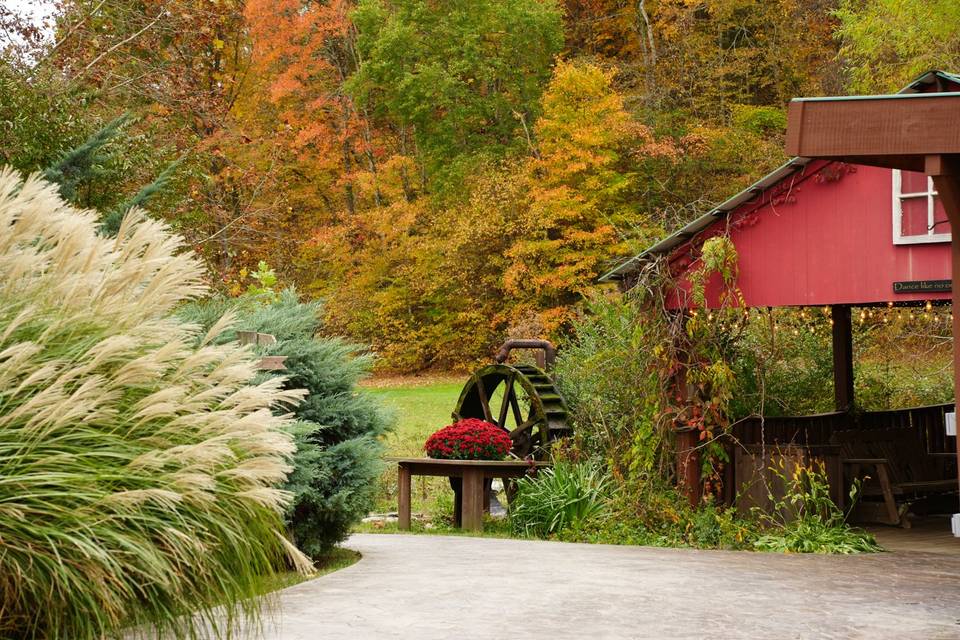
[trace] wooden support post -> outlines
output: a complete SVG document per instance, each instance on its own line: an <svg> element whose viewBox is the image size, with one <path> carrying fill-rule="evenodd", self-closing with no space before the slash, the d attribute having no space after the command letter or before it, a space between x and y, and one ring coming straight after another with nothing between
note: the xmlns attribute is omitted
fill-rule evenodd
<svg viewBox="0 0 960 640"><path fill-rule="evenodd" d="M854 379L851 310L847 305L832 305L831 310L834 387L835 395L835 407L837 411L847 411L852 408L854 397Z"/></svg>
<svg viewBox="0 0 960 640"><path fill-rule="evenodd" d="M478 531L482 530L484 472L480 469L472 469L468 468L463 471L462 498L462 527L467 530Z"/></svg>
<svg viewBox="0 0 960 640"><path fill-rule="evenodd" d="M700 475L700 454L697 448L699 441L699 431L687 428L677 432L677 471L678 483L682 492L686 495L691 505L696 506L700 499L701 480Z"/></svg>
<svg viewBox="0 0 960 640"><path fill-rule="evenodd" d="M406 466L401 463L398 467L398 491L399 495L398 506L398 527L402 530L409 530L411 526L411 470Z"/></svg>
<svg viewBox="0 0 960 640"><path fill-rule="evenodd" d="M957 338L960 334L960 157L952 156L932 155L925 158L925 172L932 177L940 200L944 207L950 222L952 238L951 244L952 268L953 340L955 400L960 389L960 343ZM958 483L960 483L960 445L957 449L958 467Z"/></svg>

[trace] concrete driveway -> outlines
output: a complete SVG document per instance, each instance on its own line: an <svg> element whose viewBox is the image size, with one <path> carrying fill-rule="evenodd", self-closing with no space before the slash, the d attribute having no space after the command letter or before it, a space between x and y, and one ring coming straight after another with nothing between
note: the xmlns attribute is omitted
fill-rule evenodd
<svg viewBox="0 0 960 640"><path fill-rule="evenodd" d="M890 553L851 557L779 555L744 552L721 552L474 538L383 534L352 536L345 546L362 552L363 558L351 567L288 589L280 593L278 619L267 624L266 637L272 640L399 638L422 640L438 639L737 638L914 638L923 640L960 638L960 557L934 554Z"/></svg>

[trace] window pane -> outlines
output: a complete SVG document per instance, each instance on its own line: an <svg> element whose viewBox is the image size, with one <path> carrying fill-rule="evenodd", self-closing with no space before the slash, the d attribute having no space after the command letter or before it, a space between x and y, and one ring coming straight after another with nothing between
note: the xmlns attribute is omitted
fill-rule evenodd
<svg viewBox="0 0 960 640"><path fill-rule="evenodd" d="M901 209L902 213L901 224L901 236L908 236L927 235L928 217L928 205L926 197L918 197L914 198L905 198L901 200Z"/></svg>
<svg viewBox="0 0 960 640"><path fill-rule="evenodd" d="M926 174L915 172L901 171L901 193L926 193L928 190L928 183Z"/></svg>
<svg viewBox="0 0 960 640"><path fill-rule="evenodd" d="M951 228L943 205L940 201L938 197L934 197L934 218L935 226L932 233L941 234L946 234L951 232Z"/></svg>

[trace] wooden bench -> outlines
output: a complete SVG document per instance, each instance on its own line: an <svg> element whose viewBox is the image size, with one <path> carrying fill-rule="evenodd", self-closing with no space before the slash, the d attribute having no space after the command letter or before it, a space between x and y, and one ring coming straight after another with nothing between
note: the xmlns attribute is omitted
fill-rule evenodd
<svg viewBox="0 0 960 640"><path fill-rule="evenodd" d="M399 529L409 531L411 522L411 482L413 475L436 476L462 479L462 492L457 501L459 505L459 521L464 529L480 531L483 526L482 518L485 506L485 481L500 478L506 479L525 476L531 469L550 467L550 462L503 461L447 460L424 458L386 458L398 464L398 482L399 500L398 511Z"/></svg>
<svg viewBox="0 0 960 640"><path fill-rule="evenodd" d="M869 478L863 483L861 495L866 498L879 497L881 501L861 500L857 505L854 515L862 520L909 527L909 522L905 517L911 500L932 495L958 491L958 481L955 472L950 472L952 460L956 460L956 453L928 452L923 429L908 427L853 429L836 431L831 438L840 446L845 473L844 484L848 488L855 478Z"/></svg>

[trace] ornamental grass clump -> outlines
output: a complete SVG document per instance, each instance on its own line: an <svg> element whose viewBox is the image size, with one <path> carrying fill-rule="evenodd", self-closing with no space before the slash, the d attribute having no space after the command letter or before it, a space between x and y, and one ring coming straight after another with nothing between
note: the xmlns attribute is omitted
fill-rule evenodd
<svg viewBox="0 0 960 640"><path fill-rule="evenodd" d="M510 509L511 522L516 532L523 535L538 537L547 537L558 534L567 529L578 529L592 520L601 519L608 511L609 478L602 467L587 463L573 463L562 461L552 467L541 471L535 476L527 476L517 480L516 495Z"/></svg>
<svg viewBox="0 0 960 640"><path fill-rule="evenodd" d="M493 424L482 420L470 418L461 420L436 432L429 437L424 447L428 457L440 459L473 460L502 460L512 448L512 442L508 434L502 429Z"/></svg>
<svg viewBox="0 0 960 640"><path fill-rule="evenodd" d="M270 411L279 404L293 405L302 394L282 389L279 378L251 385L256 372L249 352L237 346L212 344L230 319L223 320L205 333L170 316L175 306L204 292L201 264L163 224L130 213L113 239L97 236L97 215L65 205L54 187L35 177L23 181L9 170L0 170L0 407L0 638L120 638L130 626L152 625L175 637L197 637L208 624L220 636L257 613L256 595L266 576L288 563L308 572L310 563L284 538L283 511L289 496L275 487L285 479L294 447L285 429L290 420Z"/></svg>

